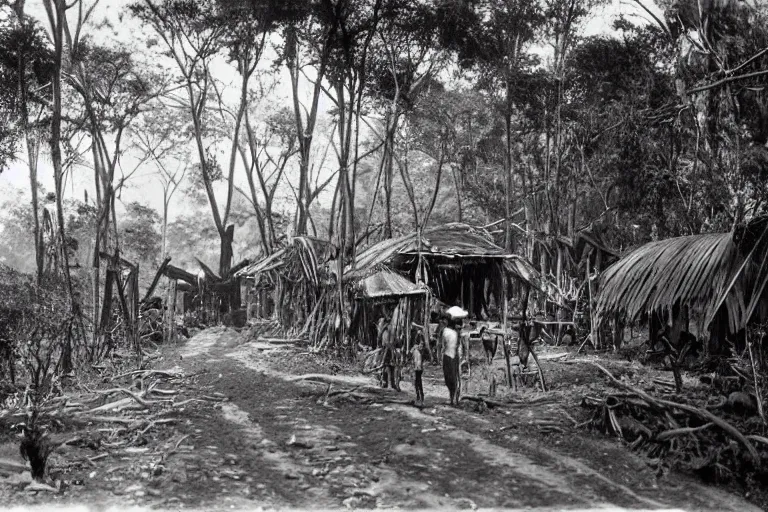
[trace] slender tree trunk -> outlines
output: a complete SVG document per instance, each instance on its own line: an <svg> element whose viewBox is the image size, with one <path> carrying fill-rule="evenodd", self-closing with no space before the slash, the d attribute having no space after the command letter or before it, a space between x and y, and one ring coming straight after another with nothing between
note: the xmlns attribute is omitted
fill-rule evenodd
<svg viewBox="0 0 768 512"><path fill-rule="evenodd" d="M555 157L554 180L554 188L550 205L551 209L550 214L550 226L555 235L560 235L559 216L559 205L560 187L562 154L562 122L561 118L562 102L562 76L558 71L557 84L557 99L555 117L556 115L555 140Z"/></svg>
<svg viewBox="0 0 768 512"><path fill-rule="evenodd" d="M270 234L267 230L264 217L270 213L263 214L258 203L258 197L253 176L254 168L259 164L253 160L249 166L246 159L245 152L241 150L241 158L246 171L246 177L249 185L249 189L251 196L251 200L259 228L261 241L264 254L268 255L272 252L271 247ZM257 172L262 173L258 169Z"/></svg>
<svg viewBox="0 0 768 512"><path fill-rule="evenodd" d="M44 250L40 226L38 188L37 178L38 168L39 143L36 137L30 132L29 121L28 92L26 51L18 51L18 88L20 100L21 121L26 143L29 165L30 188L32 201L33 225L33 233L35 245L36 279L37 284L40 285L42 280L44 264ZM13 6L19 23L22 27L26 26L24 15L24 0L17 0Z"/></svg>
<svg viewBox="0 0 768 512"><path fill-rule="evenodd" d="M573 238L575 235L576 215L577 211L578 193L578 188L575 174L572 170L570 178L571 200L569 211L568 224L567 232L569 237Z"/></svg>
<svg viewBox="0 0 768 512"><path fill-rule="evenodd" d="M60 144L61 140L62 96L63 34L65 19L65 0L52 0L54 7L55 24L52 28L54 43L54 68L52 84L53 100L51 127L51 155L54 173L59 242L60 243L63 262L63 273L72 311L76 311L77 306L74 299L73 290L69 269L69 260L66 245L66 238L62 196L63 192L63 167Z"/></svg>
<svg viewBox="0 0 768 512"><path fill-rule="evenodd" d="M207 166L208 164L205 152L204 142L202 138L202 125L201 120L198 114L198 110L203 99L197 100L195 96L192 83L188 82L186 86L189 102L195 135L195 139L205 188L213 216L215 226L220 238L220 250L219 273L222 277L227 273L231 265L232 251L232 238L234 230L234 226L225 227L224 222L221 217L215 195L212 186Z"/></svg>
<svg viewBox="0 0 768 512"><path fill-rule="evenodd" d="M458 222L463 222L463 211L461 193L461 183L459 175L460 172L456 166L452 166L452 172L456 194L457 201L458 215Z"/></svg>
<svg viewBox="0 0 768 512"><path fill-rule="evenodd" d="M430 202L422 220L421 228L422 232L426 228L437 199L439 193L445 156L444 141L441 150L438 165L435 188L432 195Z"/></svg>
<svg viewBox="0 0 768 512"><path fill-rule="evenodd" d="M511 200L512 178L512 151L511 118L512 114L511 85L511 79L507 77L505 119L506 141L505 176L505 249L508 253L512 250L511 229Z"/></svg>
<svg viewBox="0 0 768 512"><path fill-rule="evenodd" d="M385 153L384 158L384 180L385 202L385 238L391 238L393 233L392 230L392 190L394 174L394 163L393 152L395 151L394 142L394 134L396 130L397 122L397 112L391 115L392 119L388 120L388 124L384 149Z"/></svg>
<svg viewBox="0 0 768 512"><path fill-rule="evenodd" d="M40 285L43 276L44 260L44 246L42 238L42 232L40 228L38 186L37 178L38 170L38 165L39 145L37 141L33 141L31 136L25 128L27 143L27 147L29 163L29 171L31 191L31 203L33 214L33 233L35 241L36 273L37 284Z"/></svg>
<svg viewBox="0 0 768 512"><path fill-rule="evenodd" d="M164 261L167 255L166 249L167 241L167 235L168 213L170 198L167 186L164 190L163 211L162 226L161 257L161 261Z"/></svg>

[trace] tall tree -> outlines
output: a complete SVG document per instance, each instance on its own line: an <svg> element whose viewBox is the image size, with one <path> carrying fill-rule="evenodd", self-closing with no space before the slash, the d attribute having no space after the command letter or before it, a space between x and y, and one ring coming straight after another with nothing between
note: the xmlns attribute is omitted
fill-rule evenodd
<svg viewBox="0 0 768 512"><path fill-rule="evenodd" d="M287 107L268 114L261 127L254 126L250 116L246 113L246 141L239 148L248 183L248 193L242 193L252 205L259 227L264 254L271 254L276 247L278 235L275 227L274 210L275 196L284 176L287 165L298 152L293 114Z"/></svg>
<svg viewBox="0 0 768 512"><path fill-rule="evenodd" d="M517 86L524 71L535 60L528 50L544 20L539 2L528 0L476 0L469 2L447 2L440 11L443 29L442 36L443 44L457 51L460 63L465 67L476 69L479 73L482 87L492 91L501 90L505 126L505 158L504 175L506 224L505 229L505 248L511 249L511 226L513 175L513 119Z"/></svg>
<svg viewBox="0 0 768 512"><path fill-rule="evenodd" d="M65 283L73 313L79 311L79 306L75 301L69 267L69 258L66 250L67 242L65 231L62 197L63 191L64 171L61 150L62 98L62 76L64 69L64 54L66 19L66 10L76 6L82 9L82 0L76 1L68 5L65 0L43 0L54 48L52 61L53 69L51 82L52 96L51 137L50 135L51 156L54 172L57 230L61 250ZM88 16L80 16L80 20Z"/></svg>
<svg viewBox="0 0 768 512"><path fill-rule="evenodd" d="M377 178L369 214L369 224L378 193L380 183L385 203L384 237L392 237L392 193L394 181L394 167L400 121L403 116L412 110L420 95L426 90L431 81L443 68L447 61L448 54L440 46L437 39L439 26L436 5L430 2L419 3L390 1L383 4L379 32L372 42L374 48L370 53L369 89L373 105L383 112L383 127L378 130L382 145ZM398 169L405 170L404 166L398 165Z"/></svg>
<svg viewBox="0 0 768 512"><path fill-rule="evenodd" d="M310 217L309 209L311 202L311 166L313 143L319 112L319 103L335 40L339 27L332 16L329 20L318 17L318 6L326 7L332 2L325 0L317 4L308 4L313 6L283 29L283 43L281 57L289 72L291 87L293 110L299 149L299 173L297 201L297 212L294 232L298 235L307 235ZM311 90L308 109L301 100L301 91L305 86ZM311 63L314 73L310 80L306 69Z"/></svg>
<svg viewBox="0 0 768 512"><path fill-rule="evenodd" d="M109 319L110 315L102 312L99 300L101 293L101 261L103 253L113 254L119 247L115 203L117 194L130 176L117 176L124 147L124 141L130 125L147 105L163 88L162 80L137 66L130 52L126 48L96 45L87 37L80 37L82 26L79 21L78 29L73 34L67 30L70 69L67 76L67 82L80 98L82 107L76 123L90 137L98 215L98 222L95 230L91 267L92 273L93 319ZM104 326L97 324L93 334L95 344ZM104 296L105 305L111 300L109 286L105 285Z"/></svg>
<svg viewBox="0 0 768 512"><path fill-rule="evenodd" d="M161 229L161 260L167 256L167 230L170 204L174 195L183 181L190 167L188 151L191 140L190 132L186 118L177 111L160 101L155 101L152 108L142 113L141 117L131 131L131 136L135 147L140 155L140 161L150 161L158 171L157 178L161 185L163 192L163 205Z"/></svg>
<svg viewBox="0 0 768 512"><path fill-rule="evenodd" d="M20 134L24 140L27 151L33 220L32 230L35 246L36 277L39 285L43 277L44 253L40 223L40 208L38 192L38 159L43 131L48 127L44 125L43 116L49 113L50 89L45 87L51 80L53 71L52 52L46 43L43 31L36 22L25 13L25 1L17 0L11 5L15 18L8 18L0 31L0 66L6 71L2 74L5 89L3 104L7 106L18 124ZM15 137L7 138L0 135L0 139L8 140L12 147L15 142ZM5 128L15 126L16 122L5 122ZM15 94L11 93L15 85Z"/></svg>
<svg viewBox="0 0 768 512"><path fill-rule="evenodd" d="M206 127L209 121L209 98L213 93L210 67L214 58L221 49L227 28L217 4L211 0L201 2L169 0L158 1L145 0L131 6L131 11L159 36L177 67L180 77L181 95L173 95L169 99L178 103L188 112L192 121L194 137L198 155L200 174L220 242L219 272L224 276L231 266L234 225L228 225L231 203L232 188L228 188L223 215L213 188L216 177L206 141Z"/></svg>

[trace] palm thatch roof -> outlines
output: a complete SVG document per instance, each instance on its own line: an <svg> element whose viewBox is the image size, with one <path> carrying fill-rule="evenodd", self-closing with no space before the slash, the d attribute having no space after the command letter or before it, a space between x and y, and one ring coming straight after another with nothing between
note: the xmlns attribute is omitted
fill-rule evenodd
<svg viewBox="0 0 768 512"><path fill-rule="evenodd" d="M606 270L600 278L596 315L599 324L615 314L629 322L633 322L652 312L664 312L677 304L686 305L698 315L701 328L707 328L722 305L727 308L730 332L735 332L744 327L750 319L764 290L768 277L766 219L760 218L731 232L680 237L648 243L634 250Z"/></svg>
<svg viewBox="0 0 768 512"><path fill-rule="evenodd" d="M262 258L239 270L235 275L235 277L248 277L277 268L285 263L284 260L286 248L282 248Z"/></svg>
<svg viewBox="0 0 768 512"><path fill-rule="evenodd" d="M445 225L429 228L423 231L420 238L418 233L412 233L396 238L383 240L370 246L358 254L353 265L346 266L344 280L364 278L373 271L393 262L397 256L414 256L420 253L427 257L439 257L448 259L481 261L490 260L502 263L505 271L541 290L549 291L545 281L530 263L520 256L508 253L492 241L491 237L485 230L462 223L450 223Z"/></svg>
<svg viewBox="0 0 768 512"><path fill-rule="evenodd" d="M354 271L359 272L389 261L399 254L417 254L419 251L433 255L460 258L504 258L508 256L502 248L496 245L485 231L462 223L450 223L443 226L428 228L421 233L421 247L419 243L419 235L416 231L397 238L383 240L370 246L358 254L354 263ZM344 277L353 270L349 268Z"/></svg>
<svg viewBox="0 0 768 512"><path fill-rule="evenodd" d="M304 278L316 286L320 283L319 270L322 263L328 259L333 251L333 247L330 242L309 236L297 236L292 239L289 245L278 250L273 253L242 268L235 273L235 277L250 277L261 273L286 268L296 261L301 268Z"/></svg>
<svg viewBox="0 0 768 512"><path fill-rule="evenodd" d="M421 295L428 292L426 287L417 285L399 274L391 270L383 269L357 282L354 287L357 295L366 298L402 297L412 295Z"/></svg>

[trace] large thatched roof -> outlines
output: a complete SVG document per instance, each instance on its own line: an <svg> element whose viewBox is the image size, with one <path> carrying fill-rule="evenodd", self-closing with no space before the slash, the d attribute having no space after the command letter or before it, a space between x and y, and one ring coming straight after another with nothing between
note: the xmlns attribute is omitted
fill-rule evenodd
<svg viewBox="0 0 768 512"><path fill-rule="evenodd" d="M415 232L396 238L383 240L366 248L357 255L354 266L355 271L365 270L388 261L398 254L413 254L423 252L438 255L461 258L502 258L506 257L505 251L491 240L489 235L481 230L462 223L451 223L446 225L425 229L421 236L421 247L419 247L419 234Z"/></svg>
<svg viewBox="0 0 768 512"><path fill-rule="evenodd" d="M509 254L502 248L494 243L490 236L485 230L462 223L450 223L445 225L428 228L420 236L415 232L396 238L383 240L370 246L357 254L354 264L346 266L344 280L359 280L382 268L386 265L390 265L399 257L415 256L421 252L426 258L439 258L470 263L501 263L504 271L538 289L550 294L555 292L528 260L518 255Z"/></svg>
<svg viewBox="0 0 768 512"><path fill-rule="evenodd" d="M722 233L686 236L648 243L632 251L606 270L600 278L596 314L599 323L616 314L629 322L637 321L646 314L668 310L676 304L686 305L699 315L700 327L707 327L720 307L725 304L729 318L729 329L734 332L744 327L754 311L768 278L766 220L761 218L730 233Z"/></svg>

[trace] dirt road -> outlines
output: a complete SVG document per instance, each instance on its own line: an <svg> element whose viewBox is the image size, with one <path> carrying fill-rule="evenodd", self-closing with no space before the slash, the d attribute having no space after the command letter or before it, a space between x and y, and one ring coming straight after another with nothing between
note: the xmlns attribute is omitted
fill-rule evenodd
<svg viewBox="0 0 768 512"><path fill-rule="evenodd" d="M209 395L219 392L228 398L224 402L192 402L167 442L180 448L163 459L160 473L149 463L146 472L136 475L123 474L118 480L97 476L70 495L64 502L134 505L168 509L295 508L434 508L466 509L483 508L606 509L759 510L744 500L674 473L657 479L645 463L616 442L570 429L543 435L531 426L531 416L552 414L558 406L478 412L448 407L434 368L428 371L426 408L421 409L401 403L365 403L342 394L326 401L327 385L295 380L296 373L336 373L342 383L331 389L341 390L372 383L371 378L352 375L336 363L292 348L249 342L233 329L217 328L202 332L178 348L169 348L162 364L177 364L194 377L190 392ZM392 399L403 401L413 395L408 383L401 394L391 392Z"/></svg>

